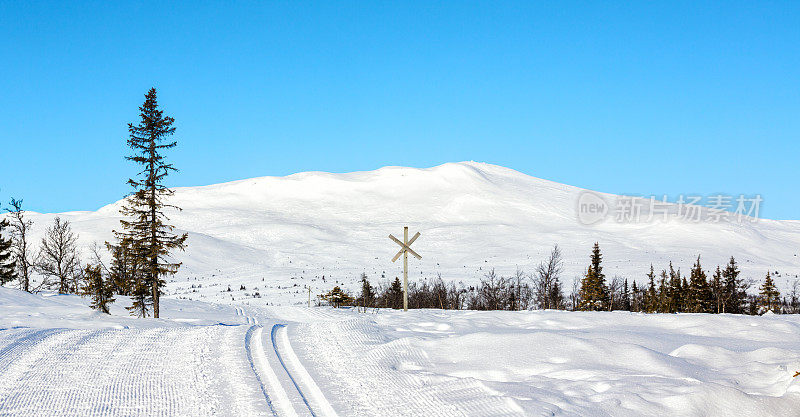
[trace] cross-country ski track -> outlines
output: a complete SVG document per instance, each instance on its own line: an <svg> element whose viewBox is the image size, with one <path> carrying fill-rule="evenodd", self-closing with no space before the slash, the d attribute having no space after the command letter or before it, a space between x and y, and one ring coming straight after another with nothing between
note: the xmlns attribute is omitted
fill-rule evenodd
<svg viewBox="0 0 800 417"><path fill-rule="evenodd" d="M407 311L292 307L247 304L223 305L165 298L161 319L132 319L122 305L113 305L111 315L92 312L83 298L67 295L33 295L0 287L0 417L13 416L258 416L489 416L557 415L574 416L735 415L737 411L754 416L794 415L800 401L800 378L792 377L800 368L800 322L795 315L746 316L690 314L667 315L608 312L522 311L516 312L417 310Z"/></svg>
<svg viewBox="0 0 800 417"><path fill-rule="evenodd" d="M273 323L268 337L257 318L247 314L243 308L236 307L237 315L244 316L250 325L245 342L249 361L273 414L277 416L304 416L323 417L336 416L337 414L295 354L288 339L286 323ZM268 340L271 348L264 348Z"/></svg>
<svg viewBox="0 0 800 417"><path fill-rule="evenodd" d="M186 416L217 415L248 416L303 416L326 417L337 415L295 354L289 341L286 324L274 323L264 327L256 316L248 315L241 307L234 307L236 313L246 324L236 325L226 324L199 326L158 327L147 329L122 328L112 329L34 329L23 327L0 329L0 416L130 416Z"/></svg>

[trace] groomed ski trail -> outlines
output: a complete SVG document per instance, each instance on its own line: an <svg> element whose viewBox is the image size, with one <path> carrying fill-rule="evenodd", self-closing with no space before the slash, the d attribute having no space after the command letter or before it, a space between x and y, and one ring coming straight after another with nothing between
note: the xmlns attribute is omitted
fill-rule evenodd
<svg viewBox="0 0 800 417"><path fill-rule="evenodd" d="M249 371L240 343L245 337L245 330L237 326L191 326L187 327L160 327L145 329L38 329L20 328L0 330L0 416L266 416L271 414Z"/></svg>
<svg viewBox="0 0 800 417"><path fill-rule="evenodd" d="M303 365L290 345L286 323L276 323L272 325L269 337L263 332L265 327L259 324L258 318L247 313L244 308L234 307L238 316L244 317L247 323L251 325L246 334L245 343L248 359L272 413L276 416L283 417L307 416L316 417L334 417L338 415ZM268 339L272 349L264 347Z"/></svg>

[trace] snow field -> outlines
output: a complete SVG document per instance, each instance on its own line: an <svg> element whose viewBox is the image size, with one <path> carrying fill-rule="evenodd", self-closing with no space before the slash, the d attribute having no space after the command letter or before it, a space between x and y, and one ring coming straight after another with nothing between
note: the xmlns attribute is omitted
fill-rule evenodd
<svg viewBox="0 0 800 417"><path fill-rule="evenodd" d="M307 360L306 369L313 370L315 380L326 388L338 410L347 410L346 416L377 416L397 414L407 416L441 416L474 415L489 416L522 415L521 409L512 402L497 396L479 381L426 373L430 367L425 352L415 347L406 340L388 341L379 328L362 317L348 319L298 324L294 329L294 336L298 346L298 353Z"/></svg>
<svg viewBox="0 0 800 417"><path fill-rule="evenodd" d="M89 312L86 300L73 296L42 297L0 287L0 416L385 416L665 416L760 416L795 415L800 406L800 379L791 376L800 369L800 316L750 316L691 314L642 314L622 312L502 311L378 310L360 314L354 309L284 307L224 306L181 300L165 300L163 320L126 318L122 304L114 307L112 316Z"/></svg>
<svg viewBox="0 0 800 417"><path fill-rule="evenodd" d="M490 416L495 415L636 416L680 415L685 416L733 416L742 412L756 416L793 415L800 406L800 379L791 377L800 367L800 317L685 314L578 313L554 311L520 312L482 312L426 310L404 312L381 310L377 314L323 309L325 317L310 318L307 309L281 309L285 318L300 321L290 332L299 357L340 414L360 416L400 415L409 416L448 415Z"/></svg>

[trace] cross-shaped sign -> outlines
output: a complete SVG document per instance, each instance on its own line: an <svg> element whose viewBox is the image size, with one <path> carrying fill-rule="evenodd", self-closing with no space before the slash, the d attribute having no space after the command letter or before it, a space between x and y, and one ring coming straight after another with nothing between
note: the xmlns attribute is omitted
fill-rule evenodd
<svg viewBox="0 0 800 417"><path fill-rule="evenodd" d="M401 247L400 251L392 258L392 262L395 262L402 254L404 263L403 296L403 303L404 311L408 311L408 253L410 253L416 258L421 260L423 258L413 250L410 247L420 235L418 231L409 241L408 236L408 227L404 227L404 239L401 241L392 235L390 233L389 238Z"/></svg>

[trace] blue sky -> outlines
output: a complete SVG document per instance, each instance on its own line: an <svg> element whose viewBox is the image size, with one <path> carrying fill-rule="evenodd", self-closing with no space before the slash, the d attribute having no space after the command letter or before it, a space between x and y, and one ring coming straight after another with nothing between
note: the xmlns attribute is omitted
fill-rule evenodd
<svg viewBox="0 0 800 417"><path fill-rule="evenodd" d="M137 108L149 86L158 87L160 105L176 119L178 147L169 156L181 171L169 178L169 185L188 186L311 170L343 172L397 165L428 167L451 161L476 160L507 166L537 177L605 192L650 195L762 194L762 217L800 220L800 196L797 191L800 146L800 2L365 2L13 2L0 0L0 89L4 101L0 113L0 200L22 196L28 208L38 211L94 210L127 194L126 180L136 168L124 161L127 123L137 119Z"/></svg>

